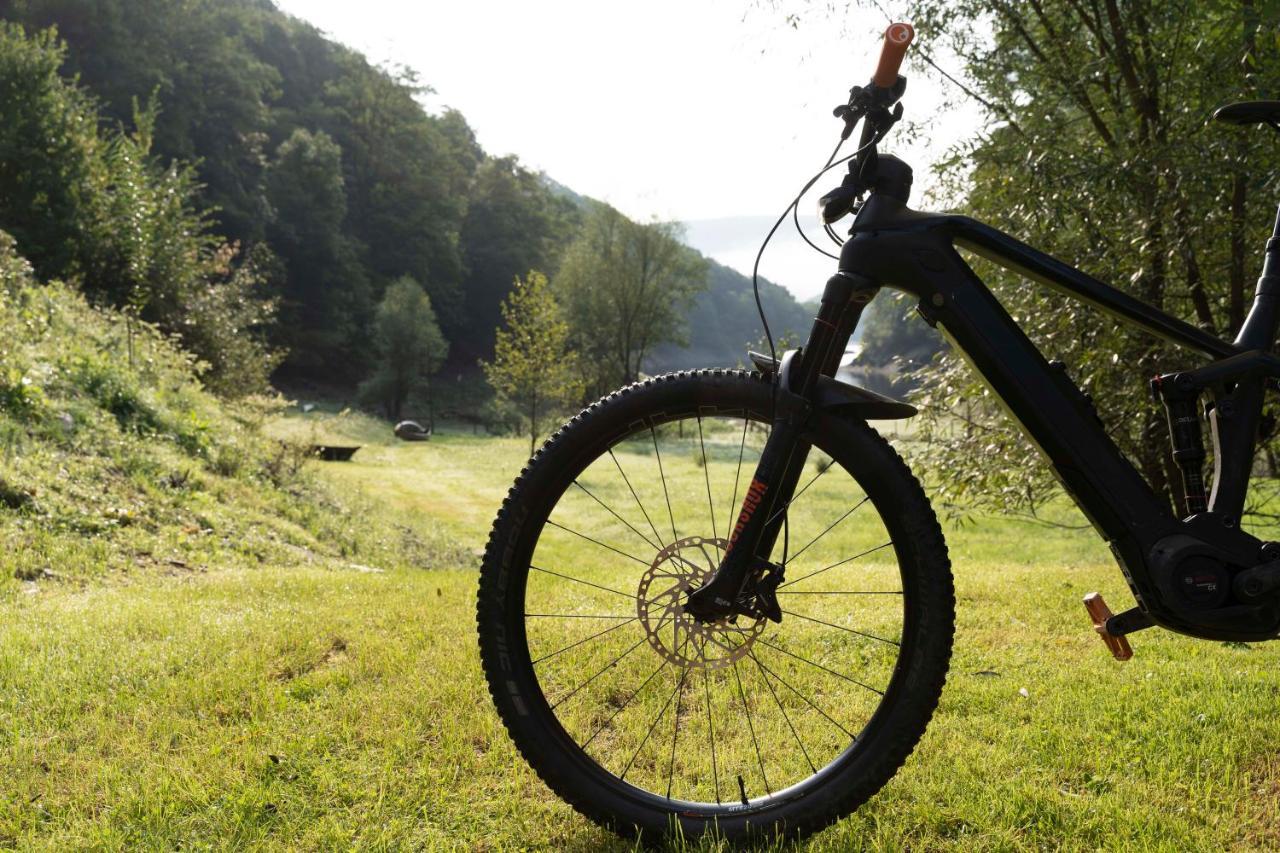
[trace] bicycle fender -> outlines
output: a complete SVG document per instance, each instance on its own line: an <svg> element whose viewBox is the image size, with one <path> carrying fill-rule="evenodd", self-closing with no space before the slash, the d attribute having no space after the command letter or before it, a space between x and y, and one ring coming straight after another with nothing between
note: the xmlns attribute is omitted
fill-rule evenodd
<svg viewBox="0 0 1280 853"><path fill-rule="evenodd" d="M823 376L818 379L813 405L816 409L846 417L851 417L864 420L899 420L915 416L919 411L910 404L837 378ZM767 375L779 369L778 362L766 355L750 351L750 358L756 368ZM790 390L786 381L791 364L799 351L790 349L781 359L782 389L785 393Z"/></svg>
<svg viewBox="0 0 1280 853"><path fill-rule="evenodd" d="M915 416L919 411L910 404L832 377L820 377L817 385L815 405L818 409L845 417L853 417L865 420L899 420Z"/></svg>

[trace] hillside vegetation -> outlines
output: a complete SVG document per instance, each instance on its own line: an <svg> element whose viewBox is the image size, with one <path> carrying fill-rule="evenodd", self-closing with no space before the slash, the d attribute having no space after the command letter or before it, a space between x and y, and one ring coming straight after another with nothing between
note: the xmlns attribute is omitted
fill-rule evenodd
<svg viewBox="0 0 1280 853"><path fill-rule="evenodd" d="M64 48L54 65L80 88L71 95L80 128L97 123L144 143L134 158L185 178L191 207L204 215L209 235L224 243L256 286L238 305L270 298L277 318L257 328L284 360L276 379L351 388L375 372L378 354L370 345L377 307L391 282L411 278L427 292L449 346L451 369L473 371L479 358L490 358L501 306L515 279L536 269L555 280L563 256L595 217L618 214L524 167L517 158L483 151L461 112L424 110L432 89L407 69L381 67L264 0L21 0L0 5L0 17L21 26L29 38L55 39ZM748 283L742 275L721 268L708 278L696 275L687 284L707 290L698 310L714 306L726 335L694 319L684 349L686 323L679 314L656 331L667 344L661 357L645 367L736 363L746 343L762 336L754 304L736 296ZM150 283L130 283L107 263L74 263L53 249L67 242L67 212L7 203L0 195L0 227L12 232L42 278L85 276L85 286L121 305L140 300ZM778 328L793 328L796 303L784 290L771 288ZM191 331L156 305L149 318L171 331ZM66 171L65 162L49 164L50 176ZM47 217L59 228L31 228ZM49 136L27 126L23 138Z"/></svg>
<svg viewBox="0 0 1280 853"><path fill-rule="evenodd" d="M262 426L283 404L272 398L252 398L230 405L206 392L197 376L205 368L154 327L115 311L92 308L78 292L58 282L38 284L8 235L0 231L0 589L12 593L26 583L78 583L90 578L116 580L137 574L202 572L208 567L304 562L337 566L428 564L445 546L422 528L362 522L350 500L341 500L305 472L306 441L282 442L263 435Z"/></svg>

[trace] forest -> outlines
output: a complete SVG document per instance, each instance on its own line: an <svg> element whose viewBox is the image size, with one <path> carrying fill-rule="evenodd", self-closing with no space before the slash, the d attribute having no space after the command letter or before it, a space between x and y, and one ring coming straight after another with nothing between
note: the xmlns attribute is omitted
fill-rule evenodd
<svg viewBox="0 0 1280 853"><path fill-rule="evenodd" d="M14 0L0 5L0 77L5 128L0 129L0 222L41 279L71 279L94 300L124 309L176 336L207 365L206 384L229 396L274 385L350 397L396 416L431 395L432 375L478 377L479 361L491 358L502 305L517 279L535 272L551 278L577 350L597 351L623 327L643 329L627 354L582 360L595 374L581 377L583 393L604 391L645 371L702 365L734 366L762 333L748 279L685 248L677 224L635 221L522 166L517 156L483 151L462 113L423 109L429 85L406 68L382 68L263 0L173 3L168 0ZM397 281L425 295L422 335L392 343L378 313ZM776 331L804 329L808 315L785 290L765 280L761 294ZM483 391L449 401L458 414L485 418L487 394ZM60 140L55 148L35 145L43 137Z"/></svg>

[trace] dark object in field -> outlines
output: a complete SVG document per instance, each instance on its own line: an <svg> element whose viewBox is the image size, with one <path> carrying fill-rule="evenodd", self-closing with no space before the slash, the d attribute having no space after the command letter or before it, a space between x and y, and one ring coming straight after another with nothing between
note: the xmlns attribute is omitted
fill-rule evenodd
<svg viewBox="0 0 1280 853"><path fill-rule="evenodd" d="M312 455L324 461L349 461L352 457L362 446L339 446L313 445L311 448Z"/></svg>
<svg viewBox="0 0 1280 853"><path fill-rule="evenodd" d="M394 428L394 434L399 438L406 441L428 441L431 436L431 430L427 429L417 422L405 420L396 424Z"/></svg>

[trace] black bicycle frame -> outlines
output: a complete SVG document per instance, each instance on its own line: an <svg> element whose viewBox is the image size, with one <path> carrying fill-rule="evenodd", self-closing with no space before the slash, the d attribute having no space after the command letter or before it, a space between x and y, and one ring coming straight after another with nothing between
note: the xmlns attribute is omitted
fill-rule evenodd
<svg viewBox="0 0 1280 853"><path fill-rule="evenodd" d="M717 574L689 600L692 607L725 606L742 587L742 580L773 552L781 515L794 490L808 450L802 435L815 407L813 389L820 378L832 376L863 309L882 285L914 295L925 320L937 326L980 374L1048 460L1061 483L1112 548L1140 608L1138 628L1153 622L1198 637L1263 640L1280 633L1280 610L1272 603L1205 608L1179 590L1187 561L1202 557L1243 569L1264 563L1263 542L1239 530L1266 381L1280 374L1280 360L1269 352L1280 321L1280 223L1267 247L1266 262L1252 310L1236 342L1229 343L1147 305L995 229L967 217L916 212L892 194L874 191L860 210L805 347L779 366L778 413L755 475L756 507L745 507L728 553ZM956 250L958 246L1085 302L1125 322L1216 360L1202 368L1164 377L1170 388L1190 389L1191 406L1202 389L1215 397L1210 413L1215 459L1214 490L1206 511L1179 520L1110 439L1090 401L1062 370L1048 362Z"/></svg>

